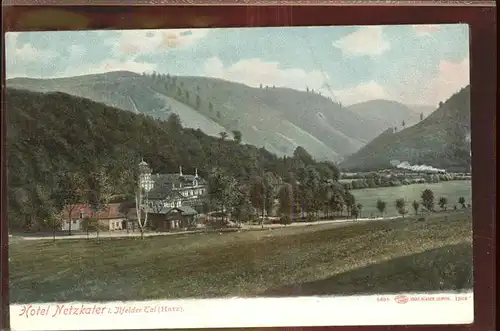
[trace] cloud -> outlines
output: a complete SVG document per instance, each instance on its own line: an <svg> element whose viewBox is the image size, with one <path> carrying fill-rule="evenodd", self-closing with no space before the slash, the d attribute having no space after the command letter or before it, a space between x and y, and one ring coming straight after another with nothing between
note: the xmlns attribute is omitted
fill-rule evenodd
<svg viewBox="0 0 500 331"><path fill-rule="evenodd" d="M412 25L412 27L417 35L420 36L428 36L435 32L438 32L440 29L440 25L430 24L426 25Z"/></svg>
<svg viewBox="0 0 500 331"><path fill-rule="evenodd" d="M461 61L455 62L442 60L439 65L439 72L433 82L435 92L434 97L434 101L444 101L464 87L470 83L470 66L469 57L467 56Z"/></svg>
<svg viewBox="0 0 500 331"><path fill-rule="evenodd" d="M279 87L286 87L300 90L304 90L308 87L315 90L327 92L324 85L329 83L329 77L317 70L309 71L299 68L281 68L279 62L266 62L257 58L241 60L229 66L225 66L218 57L212 57L205 62L204 69L204 75L207 76L242 83L252 87L258 87L260 84Z"/></svg>
<svg viewBox="0 0 500 331"><path fill-rule="evenodd" d="M31 43L25 43L20 46L18 39L20 33L14 32L7 32L5 36L6 71L6 75L8 78L13 77L20 77L27 76L27 70L29 65L42 63L45 64L54 60L59 55L56 51L35 48Z"/></svg>
<svg viewBox="0 0 500 331"><path fill-rule="evenodd" d="M427 71L423 71L415 66L405 66L404 74L393 84L372 81L368 83L362 83L356 86L345 89L334 91L334 93L343 104L348 105L375 99L384 99L397 101L409 105L414 105L437 106L440 101L445 101L462 88L470 83L469 76L469 58L467 57L459 61L453 61L441 60L437 65L437 69L436 73L432 74Z"/></svg>
<svg viewBox="0 0 500 331"><path fill-rule="evenodd" d="M430 74L426 72L420 72L413 75L409 74L407 79L401 81L400 87L400 93L395 93L396 99L400 99L408 103L415 104L424 104L437 106L440 101L446 101L452 95L470 83L469 74L469 58L467 55L463 60L455 61L441 60L437 65L437 70L435 74Z"/></svg>
<svg viewBox="0 0 500 331"><path fill-rule="evenodd" d="M363 83L356 86L344 89L334 91L334 93L338 99L345 105L349 105L375 99L386 99L390 97L385 87L373 81L367 83Z"/></svg>
<svg viewBox="0 0 500 331"><path fill-rule="evenodd" d="M357 30L333 42L333 46L340 49L345 56L360 56L364 55L373 56L378 56L384 53L390 49L390 43L384 39L382 27L378 26L367 26L365 27L361 27Z"/></svg>
<svg viewBox="0 0 500 331"><path fill-rule="evenodd" d="M190 45L203 38L208 34L209 29L175 29L173 30L131 30L121 31L118 38L110 38L105 41L105 43L112 45L114 53L118 55L127 54L144 54L165 51L169 49L185 47Z"/></svg>

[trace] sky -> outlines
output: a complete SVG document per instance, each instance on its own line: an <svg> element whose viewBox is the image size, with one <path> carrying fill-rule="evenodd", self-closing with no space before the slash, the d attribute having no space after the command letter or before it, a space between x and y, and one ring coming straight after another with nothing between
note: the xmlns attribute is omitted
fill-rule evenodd
<svg viewBox="0 0 500 331"><path fill-rule="evenodd" d="M410 105L424 105L435 106L469 83L469 34L467 25L442 25L358 26L206 29L73 31L43 32L10 32L6 34L6 78L21 77L46 78L74 76L111 71L124 70L140 73L153 71L175 75L204 76L224 79L256 87L260 84L279 87L287 87L299 90L313 89L347 105L374 99L385 99L398 101Z"/></svg>

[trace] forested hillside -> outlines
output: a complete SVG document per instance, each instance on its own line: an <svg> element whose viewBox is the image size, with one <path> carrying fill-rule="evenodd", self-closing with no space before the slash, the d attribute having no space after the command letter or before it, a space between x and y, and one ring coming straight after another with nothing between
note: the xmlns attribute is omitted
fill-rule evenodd
<svg viewBox="0 0 500 331"><path fill-rule="evenodd" d="M305 149L297 147L293 157L279 157L262 148L240 143L242 138L237 131L234 140L223 135L217 138L206 135L200 130L183 128L177 116L171 116L166 122L147 116L128 112L86 99L62 93L40 93L21 90L7 89L5 96L8 124L7 138L8 158L8 174L9 220L13 229L25 224L27 219L36 220L44 219L61 209L61 205L71 177L75 174L82 174L87 186L92 190L92 179L89 174L105 173L112 185L114 195L133 195L137 165L143 157L156 173L176 173L181 165L186 173L193 173L196 167L201 176L207 177L214 168L221 169L241 182L266 174L278 183L295 178L303 178L308 171L316 173L321 180L337 179L339 175L336 166L327 162L316 162Z"/></svg>
<svg viewBox="0 0 500 331"><path fill-rule="evenodd" d="M264 85L259 88L213 78L199 77L180 77L163 74L141 75L129 72L121 71L65 78L49 79L16 78L7 80L7 87L43 92L58 91L89 99L136 113L140 113L166 120L173 113L178 114L184 127L197 128L210 135L216 136L224 130L230 137L235 130L242 132L244 140L253 145L264 148L280 156L291 156L297 146L302 146L317 159L339 161L346 155L354 152L388 127L378 119L366 118L346 109L339 104L313 90L301 91Z"/></svg>
<svg viewBox="0 0 500 331"><path fill-rule="evenodd" d="M390 167L390 160L406 161L412 164L422 164L445 169L453 168L468 171L470 164L470 84L452 96L445 102L440 103L439 108L422 121L411 127L401 130L390 129L386 131L341 163L342 169L359 170L371 170Z"/></svg>

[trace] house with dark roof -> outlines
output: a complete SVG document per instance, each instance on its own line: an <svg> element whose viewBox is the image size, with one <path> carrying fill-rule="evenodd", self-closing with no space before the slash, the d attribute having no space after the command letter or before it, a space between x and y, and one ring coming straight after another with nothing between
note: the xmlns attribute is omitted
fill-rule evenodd
<svg viewBox="0 0 500 331"><path fill-rule="evenodd" d="M197 220L198 212L190 206L182 206L178 207L172 207L174 208L166 207L162 208L161 210L148 212L148 216L151 228L157 231L170 231L178 229L182 229L186 230L192 228L196 228L197 224Z"/></svg>
<svg viewBox="0 0 500 331"><path fill-rule="evenodd" d="M153 187L148 194L149 205L152 210L157 212L165 208L171 208L185 206L189 206L194 207L200 205L206 193L206 181L199 176L196 169L194 175L186 174L182 173L182 167L180 167L178 174L153 174L150 179L154 182Z"/></svg>

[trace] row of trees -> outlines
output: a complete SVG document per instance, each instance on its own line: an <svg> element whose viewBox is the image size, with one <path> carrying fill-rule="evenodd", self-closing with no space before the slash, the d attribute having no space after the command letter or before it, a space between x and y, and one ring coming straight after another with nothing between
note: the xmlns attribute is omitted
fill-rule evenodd
<svg viewBox="0 0 500 331"><path fill-rule="evenodd" d="M430 189L426 189L422 192L420 201L414 200L411 205L416 216L423 208L428 211L435 212L435 203L436 203L433 191ZM403 216L403 217L409 213L406 199L402 198L395 199L395 207L399 214ZM378 199L376 203L377 210L379 211L382 216L385 213L387 204L384 200ZM441 210L446 211L449 203L446 197L443 196L438 199L437 203L441 209ZM466 199L462 196L458 198L457 202L463 210L466 208L471 205L466 205ZM454 209L457 210L457 205L454 205Z"/></svg>
<svg viewBox="0 0 500 331"><path fill-rule="evenodd" d="M392 175L388 177L382 176L375 176L371 177L368 174L368 178L356 179L349 181L344 180L343 183L348 189L359 189L383 187L391 187L423 183L438 183L443 181L466 180L470 178L462 175L442 174L424 174L417 178L412 178L403 174L401 175Z"/></svg>
<svg viewBox="0 0 500 331"><path fill-rule="evenodd" d="M218 210L223 217L227 217L230 213L232 219L238 222L246 222L259 218L262 225L265 216L278 215L286 225L295 218L306 217L311 220L321 217L331 217L336 214L341 215L345 212L349 215L357 216L361 211L362 206L356 203L356 199L349 190L345 190L343 186L331 178L323 176L314 166L309 166L296 174L290 173L284 178L278 177L271 172L267 172L247 178L237 179L219 167L212 170L208 177L208 201L211 207L207 209Z"/></svg>

